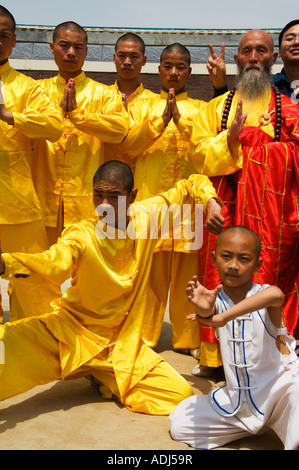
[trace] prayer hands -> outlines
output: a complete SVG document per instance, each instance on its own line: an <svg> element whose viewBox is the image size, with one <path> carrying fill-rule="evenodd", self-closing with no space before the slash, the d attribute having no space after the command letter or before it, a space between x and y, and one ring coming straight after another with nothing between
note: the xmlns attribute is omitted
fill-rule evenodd
<svg viewBox="0 0 299 470"><path fill-rule="evenodd" d="M212 198L208 201L207 205L206 214L206 222L205 226L207 230L215 235L218 235L223 230L224 226L225 220L221 214L221 207L219 203L213 198Z"/></svg>
<svg viewBox="0 0 299 470"><path fill-rule="evenodd" d="M221 51L219 57L217 55L214 49L212 44L210 42L209 47L211 54L208 59L207 69L212 81L215 88L221 88L226 86L226 75L225 54L225 46L223 42L221 45Z"/></svg>
<svg viewBox="0 0 299 470"><path fill-rule="evenodd" d="M175 94L175 89L171 88L168 93L168 95L165 108L162 116L163 122L164 120L165 128L169 123L172 118L174 122L176 124L177 124L181 116L178 109Z"/></svg>
<svg viewBox="0 0 299 470"><path fill-rule="evenodd" d="M76 94L75 81L71 78L67 83L66 88L65 86L64 94L61 100L60 105L61 109L66 113L74 111L74 110L77 109Z"/></svg>
<svg viewBox="0 0 299 470"><path fill-rule="evenodd" d="M127 97L125 93L122 93L122 101L124 108L125 106L126 111L128 110L127 99Z"/></svg>
<svg viewBox="0 0 299 470"><path fill-rule="evenodd" d="M199 283L197 276L194 276L191 281L188 282L186 290L186 293L188 297L188 301L193 304L196 308L196 314L191 314L187 316L187 319L192 320L196 320L200 319L202 322L206 318L213 316L214 314L216 297L221 290L223 286L221 285L217 286L214 290L209 290Z"/></svg>

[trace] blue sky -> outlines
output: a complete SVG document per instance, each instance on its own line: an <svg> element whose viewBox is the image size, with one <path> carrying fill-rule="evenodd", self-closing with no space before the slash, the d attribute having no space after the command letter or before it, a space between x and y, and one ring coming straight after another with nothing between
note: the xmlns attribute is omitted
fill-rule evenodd
<svg viewBox="0 0 299 470"><path fill-rule="evenodd" d="M210 29L224 29L281 28L290 21L299 17L298 0L289 0L282 4L276 0L252 0L248 1L240 0L115 0L71 0L70 2L62 0L0 0L1 5L9 9L15 17L17 24L36 25L55 25L63 21L72 20L86 27L96 27L157 28ZM282 5L286 6L285 10Z"/></svg>

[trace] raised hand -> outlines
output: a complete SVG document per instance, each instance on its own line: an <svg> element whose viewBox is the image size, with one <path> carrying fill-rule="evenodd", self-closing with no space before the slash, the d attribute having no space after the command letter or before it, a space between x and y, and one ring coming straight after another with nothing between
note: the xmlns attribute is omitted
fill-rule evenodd
<svg viewBox="0 0 299 470"><path fill-rule="evenodd" d="M221 88L226 86L226 76L225 53L225 46L223 42L221 45L221 50L218 58L217 55L212 44L209 44L210 54L211 54L208 59L207 69L212 81L215 88Z"/></svg>
<svg viewBox="0 0 299 470"><path fill-rule="evenodd" d="M196 308L196 314L188 315L187 318L191 320L195 320L204 317L209 317L214 314L215 304L216 298L218 294L221 290L223 286L221 285L217 286L214 290L209 290L199 283L197 276L194 276L192 280L188 284L186 290L187 297L189 302L193 304Z"/></svg>
<svg viewBox="0 0 299 470"><path fill-rule="evenodd" d="M242 101L243 100L239 99L237 104L235 116L231 126L229 130L228 131L227 137L228 143L230 143L234 140L238 139L238 138L242 131L244 127L246 119L247 119L247 112L243 113L243 106Z"/></svg>
<svg viewBox="0 0 299 470"><path fill-rule="evenodd" d="M207 230L215 235L219 235L219 233L221 233L224 228L225 220L223 216L221 214L221 209L222 209L219 203L213 198L212 198L208 201L206 209L206 221L205 226Z"/></svg>

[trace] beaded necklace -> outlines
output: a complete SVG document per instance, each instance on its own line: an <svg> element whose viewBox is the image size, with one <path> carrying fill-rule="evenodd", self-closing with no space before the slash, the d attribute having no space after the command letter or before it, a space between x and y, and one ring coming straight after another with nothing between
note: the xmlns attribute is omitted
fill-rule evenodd
<svg viewBox="0 0 299 470"><path fill-rule="evenodd" d="M275 113L276 111L274 141L276 142L280 141L281 127L282 120L281 117L281 96L280 92L276 86L272 87L275 97ZM226 100L225 105L222 116L221 125L221 131L226 130L227 128L227 123L230 110L232 103L233 98L237 89L233 88L229 93ZM269 113L265 113L259 118L263 119L264 123L267 124L271 121L271 117Z"/></svg>

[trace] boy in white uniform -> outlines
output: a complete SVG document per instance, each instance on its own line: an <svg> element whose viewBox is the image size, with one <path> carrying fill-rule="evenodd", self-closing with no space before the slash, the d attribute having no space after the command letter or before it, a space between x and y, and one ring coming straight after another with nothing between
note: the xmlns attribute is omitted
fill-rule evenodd
<svg viewBox="0 0 299 470"><path fill-rule="evenodd" d="M299 449L299 360L294 351L296 342L282 326L281 308L284 298L283 293L275 286L252 284L252 275L260 268L262 261L260 257L260 238L247 227L228 227L218 238L213 260L223 284L211 291L203 287L195 277L188 284L186 291L189 300L196 308L197 313L189 316L190 320L201 320L215 328L219 338L226 380L226 386L210 392L209 396L201 395L193 396L180 403L170 415L170 429L173 439L185 442L193 447L201 449L211 449L243 437L266 430L266 426L274 431L282 441L286 450Z"/></svg>

